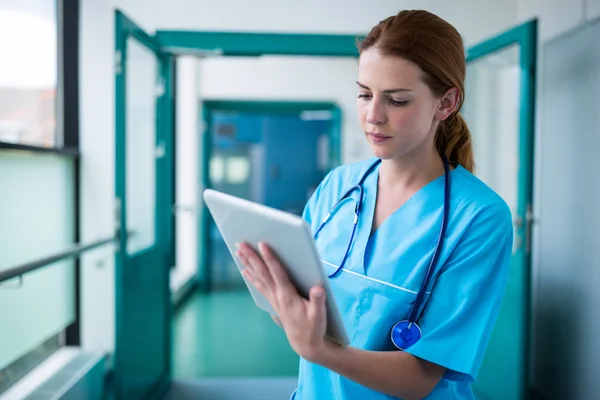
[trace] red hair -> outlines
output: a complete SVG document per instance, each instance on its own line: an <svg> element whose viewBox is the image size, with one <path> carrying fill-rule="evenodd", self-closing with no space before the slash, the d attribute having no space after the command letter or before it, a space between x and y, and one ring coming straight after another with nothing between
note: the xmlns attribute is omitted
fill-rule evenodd
<svg viewBox="0 0 600 400"><path fill-rule="evenodd" d="M450 88L457 88L459 92L459 102L453 113L445 120L440 122L435 135L435 144L439 153L447 158L450 164L455 166L459 164L469 171L474 172L474 161L471 136L466 122L459 112L464 100L464 83L466 72L466 62L462 38L456 29L449 23L432 13L422 10L409 10L401 12L382 21L371 30L364 40L358 43L359 53L374 47L383 54L400 57L418 65L424 73L424 81L436 96L441 96Z"/></svg>

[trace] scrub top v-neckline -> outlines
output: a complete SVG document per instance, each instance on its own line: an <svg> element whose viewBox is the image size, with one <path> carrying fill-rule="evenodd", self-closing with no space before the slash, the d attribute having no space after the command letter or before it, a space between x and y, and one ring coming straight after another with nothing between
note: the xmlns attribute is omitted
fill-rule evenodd
<svg viewBox="0 0 600 400"><path fill-rule="evenodd" d="M375 210L378 192L379 176L381 164L381 162L364 181L364 188L365 194L362 207L361 218L359 218L357 229L358 231L356 243L353 250L357 252L355 262L356 268L360 268L360 273L366 274L365 257L368 248L377 237L381 230L391 223L390 220L397 219L399 215L412 206L415 201L439 182L444 180L444 173L427 183L419 189L382 221L376 229L372 231L373 223L375 216ZM452 169L448 172L451 174L456 169ZM440 202L443 202L443 198L440 198Z"/></svg>

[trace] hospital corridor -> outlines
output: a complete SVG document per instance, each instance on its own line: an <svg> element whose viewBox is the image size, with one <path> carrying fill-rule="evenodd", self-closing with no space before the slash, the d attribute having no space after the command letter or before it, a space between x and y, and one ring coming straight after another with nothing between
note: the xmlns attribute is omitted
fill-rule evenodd
<svg viewBox="0 0 600 400"><path fill-rule="evenodd" d="M406 398L501 400L600 400L600 183L596 159L600 144L600 0L420 0L325 1L229 0L0 0L0 400L365 400ZM257 244L253 254L239 240L277 242L275 253ZM410 191L400 192L400 176L412 179ZM325 284L325 297L308 287Z"/></svg>

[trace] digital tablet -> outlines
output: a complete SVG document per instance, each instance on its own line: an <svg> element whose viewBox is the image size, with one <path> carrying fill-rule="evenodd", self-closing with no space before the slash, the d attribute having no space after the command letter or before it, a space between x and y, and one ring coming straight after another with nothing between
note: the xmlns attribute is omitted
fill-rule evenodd
<svg viewBox="0 0 600 400"><path fill-rule="evenodd" d="M299 216L207 188L203 193L204 200L240 272L245 268L235 255L237 243L246 242L258 251L258 242L264 242L270 246L279 257L286 268L291 281L303 297L307 298L311 286L320 285L325 289L326 295L327 329L325 337L341 345L348 345L349 341L342 319L332 293L308 224ZM243 278L257 306L263 310L277 316L276 312L267 300L250 282Z"/></svg>

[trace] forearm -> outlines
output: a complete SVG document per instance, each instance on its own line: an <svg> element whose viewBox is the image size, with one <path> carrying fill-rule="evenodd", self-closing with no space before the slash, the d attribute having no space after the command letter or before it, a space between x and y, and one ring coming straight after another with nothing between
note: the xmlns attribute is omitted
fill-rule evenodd
<svg viewBox="0 0 600 400"><path fill-rule="evenodd" d="M444 368L419 359L406 352L398 351L381 352L360 350L352 347L340 347L328 341L325 347L315 358L315 362L362 385L383 393L407 400L412 399L419 399L425 397L435 386L444 373Z"/></svg>

